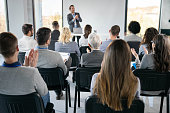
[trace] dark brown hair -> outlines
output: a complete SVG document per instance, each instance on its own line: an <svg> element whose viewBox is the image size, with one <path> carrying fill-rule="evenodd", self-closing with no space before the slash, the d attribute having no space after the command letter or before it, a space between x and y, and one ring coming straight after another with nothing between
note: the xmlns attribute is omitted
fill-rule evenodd
<svg viewBox="0 0 170 113"><path fill-rule="evenodd" d="M135 21L131 21L129 25L128 24L128 29L131 33L135 34L139 33L141 28L139 22Z"/></svg>
<svg viewBox="0 0 170 113"><path fill-rule="evenodd" d="M70 5L69 8L70 11L72 6L73 8L74 6L74 5Z"/></svg>
<svg viewBox="0 0 170 113"><path fill-rule="evenodd" d="M6 58L12 57L16 51L17 50L16 46L17 48L18 42L16 36L9 32L4 32L0 34L0 53Z"/></svg>
<svg viewBox="0 0 170 113"><path fill-rule="evenodd" d="M52 25L55 27L59 26L58 21L53 21Z"/></svg>
<svg viewBox="0 0 170 113"><path fill-rule="evenodd" d="M117 25L115 25L111 27L111 30L110 30L113 36L118 35L119 35L120 29L121 28Z"/></svg>
<svg viewBox="0 0 170 113"><path fill-rule="evenodd" d="M92 29L91 25L86 25L84 29L84 37L87 39L92 30Z"/></svg>
<svg viewBox="0 0 170 113"><path fill-rule="evenodd" d="M48 41L50 37L51 31L49 28L43 27L41 28L39 28L36 34L37 35L37 39L38 45L43 45Z"/></svg>
<svg viewBox="0 0 170 113"><path fill-rule="evenodd" d="M155 44L154 51L155 52L154 55L155 63L154 61L155 65L155 69L158 71L163 72L168 72L169 69L170 71L170 55L169 51L170 47L169 48L170 44L169 46L169 40L167 36L166 35L158 34L160 35L156 35L153 40L154 44Z"/></svg>
<svg viewBox="0 0 170 113"><path fill-rule="evenodd" d="M141 42L141 46L143 44L147 44L147 48L149 52L150 51L152 50L152 43L151 42L156 35L160 33L154 28L152 27L147 29L146 30L144 36Z"/></svg>
<svg viewBox="0 0 170 113"><path fill-rule="evenodd" d="M98 97L103 104L106 104L111 108L117 111L121 111L123 109L122 107L121 100L122 98L126 98L127 100L127 104L128 108L130 108L136 92L138 83L137 79L133 74L130 68L131 56L130 48L127 43L124 40L120 39L116 39L118 40L113 40L113 42L107 47L102 64L102 66L99 74L96 80L95 86L93 92L94 90L94 94L97 94Z"/></svg>
<svg viewBox="0 0 170 113"><path fill-rule="evenodd" d="M30 30L31 32L33 28L32 29L33 25L29 24L24 24L22 27L22 31L26 36Z"/></svg>

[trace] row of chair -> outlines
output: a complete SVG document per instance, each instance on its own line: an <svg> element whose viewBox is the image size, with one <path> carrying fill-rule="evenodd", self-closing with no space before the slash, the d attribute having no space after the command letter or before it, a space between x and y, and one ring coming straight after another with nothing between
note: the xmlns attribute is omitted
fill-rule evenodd
<svg viewBox="0 0 170 113"><path fill-rule="evenodd" d="M160 113L162 113L163 103L164 96L165 97L167 97L167 113L169 113L169 100L170 76L170 72L165 73L161 73L151 70L147 70L139 69L134 71L135 76L136 76L140 79L141 87L141 95L144 96L160 96L161 98ZM43 109L44 110L41 98L38 94L33 93L33 94L22 96L16 96L0 95L0 112L5 113L20 113L18 112L25 113L44 113ZM39 69L40 72L43 78L47 84L49 90L56 90L56 88L60 88L65 89L66 93L66 113L68 113L68 95L69 97L69 105L71 108L70 87L68 83L69 82L64 81L63 76L63 71L61 68L57 67L58 68L46 69ZM74 113L76 112L76 108L77 94L78 92L78 107L80 107L80 91L87 91L89 92L92 75L97 72L99 72L100 68L78 68L76 71L76 81L75 94ZM95 96L91 96L86 99L85 109L86 113L96 113L96 110L98 111L97 113L109 113L107 112L115 113L115 111L111 109L106 105L102 105L99 101L99 99ZM122 113L144 113L144 105L142 101L138 99L135 99L132 104L132 107L128 110L126 106L126 100L122 100L122 103L124 110Z"/></svg>

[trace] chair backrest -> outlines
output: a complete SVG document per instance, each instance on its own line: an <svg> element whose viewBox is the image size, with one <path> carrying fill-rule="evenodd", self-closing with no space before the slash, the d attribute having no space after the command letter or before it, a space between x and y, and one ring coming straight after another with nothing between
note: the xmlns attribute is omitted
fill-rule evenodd
<svg viewBox="0 0 170 113"><path fill-rule="evenodd" d="M24 63L25 57L26 52L19 52L18 56L18 60L22 65Z"/></svg>
<svg viewBox="0 0 170 113"><path fill-rule="evenodd" d="M88 48L91 52L91 48L88 46L83 46L79 48L81 55L88 52L85 50Z"/></svg>
<svg viewBox="0 0 170 113"><path fill-rule="evenodd" d="M169 80L170 76L170 72L162 73L163 72L158 72L154 70L142 69L135 69L137 70L133 70L135 71L133 72L135 76L136 76L140 79L141 87L141 91L160 91L167 92L169 88L170 84Z"/></svg>
<svg viewBox="0 0 170 113"><path fill-rule="evenodd" d="M139 50L139 46L141 42L137 41L129 41L127 42L130 47L130 48L134 48L135 49L137 54L138 54ZM135 58L132 54L132 61L135 61Z"/></svg>
<svg viewBox="0 0 170 113"><path fill-rule="evenodd" d="M78 69L77 67L76 74L76 86L77 84L80 88L87 89L85 90L90 91L91 80L93 75L96 73L99 73L100 69L100 67L79 67Z"/></svg>
<svg viewBox="0 0 170 113"><path fill-rule="evenodd" d="M30 93L32 94L24 95L6 95L0 94L0 113L45 113L44 111L44 107L43 102L39 94L35 93Z"/></svg>
<svg viewBox="0 0 170 113"><path fill-rule="evenodd" d="M80 60L79 59L78 55L75 53L70 53L70 57L72 58L72 62L71 67L78 67L79 65Z"/></svg>
<svg viewBox="0 0 170 113"><path fill-rule="evenodd" d="M64 73L62 68L58 67L56 68L38 68L39 71L42 77L46 83L49 90L54 90L59 88L63 88L64 86Z"/></svg>
<svg viewBox="0 0 170 113"><path fill-rule="evenodd" d="M122 100L122 103L123 111L116 111L110 108L106 105L103 105L96 96L91 96L87 98L85 104L85 113L144 113L144 105L143 101L142 101L139 99L134 99L130 108L129 110L127 106L127 101L126 99Z"/></svg>

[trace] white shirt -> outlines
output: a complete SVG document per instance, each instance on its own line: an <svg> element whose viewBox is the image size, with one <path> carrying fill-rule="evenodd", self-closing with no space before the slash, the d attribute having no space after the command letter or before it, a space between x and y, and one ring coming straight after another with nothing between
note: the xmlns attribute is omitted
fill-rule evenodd
<svg viewBox="0 0 170 113"><path fill-rule="evenodd" d="M86 38L83 36L81 36L79 43L80 48L82 46L88 46L88 38Z"/></svg>
<svg viewBox="0 0 170 113"><path fill-rule="evenodd" d="M32 37L26 36L25 35L20 39L19 40L19 44L18 42L19 50L19 51L23 52L27 52L30 51L30 50L35 48L36 46L37 48L37 44L36 39L35 41Z"/></svg>

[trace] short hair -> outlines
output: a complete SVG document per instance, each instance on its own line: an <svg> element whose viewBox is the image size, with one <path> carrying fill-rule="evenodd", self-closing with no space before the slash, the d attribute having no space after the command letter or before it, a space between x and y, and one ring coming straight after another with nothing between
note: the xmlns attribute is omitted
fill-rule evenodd
<svg viewBox="0 0 170 113"><path fill-rule="evenodd" d="M117 25L113 25L115 26L112 26L110 32L111 30L111 34L114 35L112 36L119 35L120 29L121 28Z"/></svg>
<svg viewBox="0 0 170 113"><path fill-rule="evenodd" d="M58 21L53 21L52 25L55 27L59 26L59 25Z"/></svg>
<svg viewBox="0 0 170 113"><path fill-rule="evenodd" d="M48 41L50 37L51 31L49 28L43 27L41 28L39 28L36 34L37 40L38 45L43 45Z"/></svg>
<svg viewBox="0 0 170 113"><path fill-rule="evenodd" d="M139 23L136 21L131 21L128 27L128 29L131 33L135 34L139 33L141 28Z"/></svg>
<svg viewBox="0 0 170 113"><path fill-rule="evenodd" d="M74 6L74 5L70 5L69 8L70 11L72 6L73 8Z"/></svg>
<svg viewBox="0 0 170 113"><path fill-rule="evenodd" d="M18 45L18 41L16 37L16 36L9 32L4 32L0 34L0 52L5 58L9 58L13 56L15 54L17 45Z"/></svg>
<svg viewBox="0 0 170 113"><path fill-rule="evenodd" d="M30 30L31 32L33 28L32 29L33 25L31 24L24 24L22 27L22 31L26 36Z"/></svg>
<svg viewBox="0 0 170 113"><path fill-rule="evenodd" d="M100 35L98 35L95 33L91 33L88 38L88 42L92 48L97 49L98 49L101 44L101 40L99 36Z"/></svg>

